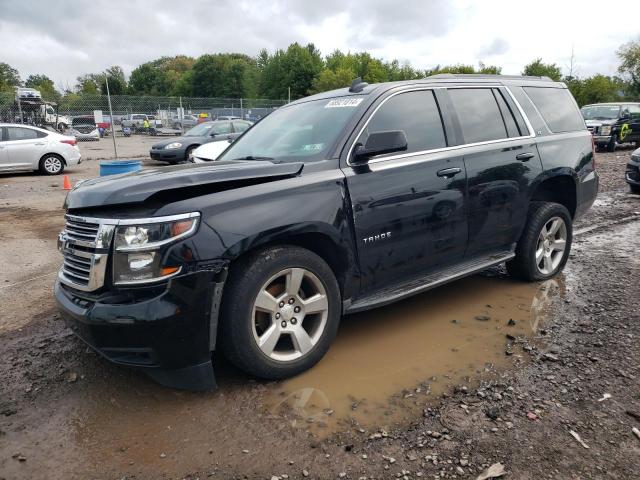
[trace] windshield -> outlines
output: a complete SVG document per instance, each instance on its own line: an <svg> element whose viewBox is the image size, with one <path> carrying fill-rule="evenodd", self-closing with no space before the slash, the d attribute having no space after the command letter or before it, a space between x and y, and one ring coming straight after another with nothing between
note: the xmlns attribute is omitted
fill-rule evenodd
<svg viewBox="0 0 640 480"><path fill-rule="evenodd" d="M585 120L610 120L618 118L620 109L620 105L593 105L591 106L586 106L581 109L581 112Z"/></svg>
<svg viewBox="0 0 640 480"><path fill-rule="evenodd" d="M219 160L250 159L260 159L269 158L280 162L295 161L314 161L326 158L329 149L335 142L338 136L363 99L360 95L345 98L322 99L283 107L270 114L250 129L238 140L229 147Z"/></svg>
<svg viewBox="0 0 640 480"><path fill-rule="evenodd" d="M210 130L214 124L213 122L206 122L197 125L186 132L183 136L207 136Z"/></svg>

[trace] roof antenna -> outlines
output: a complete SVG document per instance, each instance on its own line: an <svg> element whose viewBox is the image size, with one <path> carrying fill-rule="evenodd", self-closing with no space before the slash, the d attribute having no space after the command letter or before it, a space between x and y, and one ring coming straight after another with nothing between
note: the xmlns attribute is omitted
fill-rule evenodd
<svg viewBox="0 0 640 480"><path fill-rule="evenodd" d="M358 93L362 91L368 84L367 82L363 82L361 77L356 77L358 78L354 79L349 89L349 92L354 93Z"/></svg>

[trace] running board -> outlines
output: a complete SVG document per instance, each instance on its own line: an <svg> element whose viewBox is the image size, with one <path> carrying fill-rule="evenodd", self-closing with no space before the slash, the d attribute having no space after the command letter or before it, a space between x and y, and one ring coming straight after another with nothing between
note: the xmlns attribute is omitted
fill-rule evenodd
<svg viewBox="0 0 640 480"><path fill-rule="evenodd" d="M421 277L415 278L407 282L379 291L357 300L349 305L345 305L344 314L350 314L386 305L405 298L456 280L473 274L511 259L516 255L510 250L495 253L464 262L444 270Z"/></svg>

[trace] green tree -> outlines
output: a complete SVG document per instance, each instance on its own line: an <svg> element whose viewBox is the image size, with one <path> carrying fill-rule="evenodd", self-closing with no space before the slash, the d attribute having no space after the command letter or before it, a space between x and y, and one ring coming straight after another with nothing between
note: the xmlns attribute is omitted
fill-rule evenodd
<svg viewBox="0 0 640 480"><path fill-rule="evenodd" d="M81 94L100 94L99 85L96 79L94 74L83 74L85 75L78 76L76 80L76 85L74 89L76 93Z"/></svg>
<svg viewBox="0 0 640 480"><path fill-rule="evenodd" d="M262 58L265 63L261 70L259 89L260 95L268 98L279 99L287 98L289 87L291 90L291 97L295 99L307 95L313 88L314 81L323 69L323 62L319 52L312 43L302 47L297 43L293 43L285 50L280 49L266 59Z"/></svg>
<svg viewBox="0 0 640 480"><path fill-rule="evenodd" d="M25 87L32 88L39 90L44 99L49 100L57 100L60 96L56 90L53 82L48 76L41 74L37 74L35 75L31 75L26 79L25 83Z"/></svg>
<svg viewBox="0 0 640 480"><path fill-rule="evenodd" d="M640 40L629 42L623 45L618 49L617 54L621 61L621 64L618 69L619 73L628 78L632 91L636 96L640 95Z"/></svg>
<svg viewBox="0 0 640 480"><path fill-rule="evenodd" d="M192 70L195 60L191 57L180 55L173 57L162 57L153 61L144 63L133 70L129 79L129 92L133 94L144 95L158 95L162 96L171 95L179 95L179 90L185 90L184 80L185 75Z"/></svg>
<svg viewBox="0 0 640 480"><path fill-rule="evenodd" d="M624 100L624 93L626 86L624 81L617 77L610 77L599 74L593 76L585 79L571 78L565 78L565 82L579 105L582 106L587 104L620 101Z"/></svg>
<svg viewBox="0 0 640 480"><path fill-rule="evenodd" d="M497 75L501 74L502 68L497 66L487 65L480 61L477 69L473 65L459 64L444 66L439 65L434 68L425 71L425 76L447 73L454 74L493 74Z"/></svg>
<svg viewBox="0 0 640 480"><path fill-rule="evenodd" d="M546 76L550 78L555 81L560 81L562 76L561 69L555 64L547 64L543 63L541 58L538 58L533 61L524 67L522 74L529 76Z"/></svg>
<svg viewBox="0 0 640 480"><path fill-rule="evenodd" d="M254 59L244 54L232 53L230 54L209 54L203 55L196 60L193 66L193 70L189 78L192 94L196 96L236 98L254 96L256 91L257 65Z"/></svg>
<svg viewBox="0 0 640 480"><path fill-rule="evenodd" d="M6 63L0 61L0 91L9 91L13 92L16 87L22 84L19 73L17 70Z"/></svg>

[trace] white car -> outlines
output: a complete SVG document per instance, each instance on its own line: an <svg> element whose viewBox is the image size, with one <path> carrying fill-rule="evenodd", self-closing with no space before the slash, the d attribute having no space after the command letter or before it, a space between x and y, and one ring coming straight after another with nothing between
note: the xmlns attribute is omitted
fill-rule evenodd
<svg viewBox="0 0 640 480"><path fill-rule="evenodd" d="M32 170L37 170L46 175L54 175L62 173L66 167L76 165L81 162L81 154L74 137L63 135L40 128L26 125L0 123L0 172Z"/></svg>
<svg viewBox="0 0 640 480"><path fill-rule="evenodd" d="M191 152L189 159L190 162L195 163L204 163L214 161L219 157L221 153L227 149L231 142L229 141L218 141L204 144L198 147Z"/></svg>

